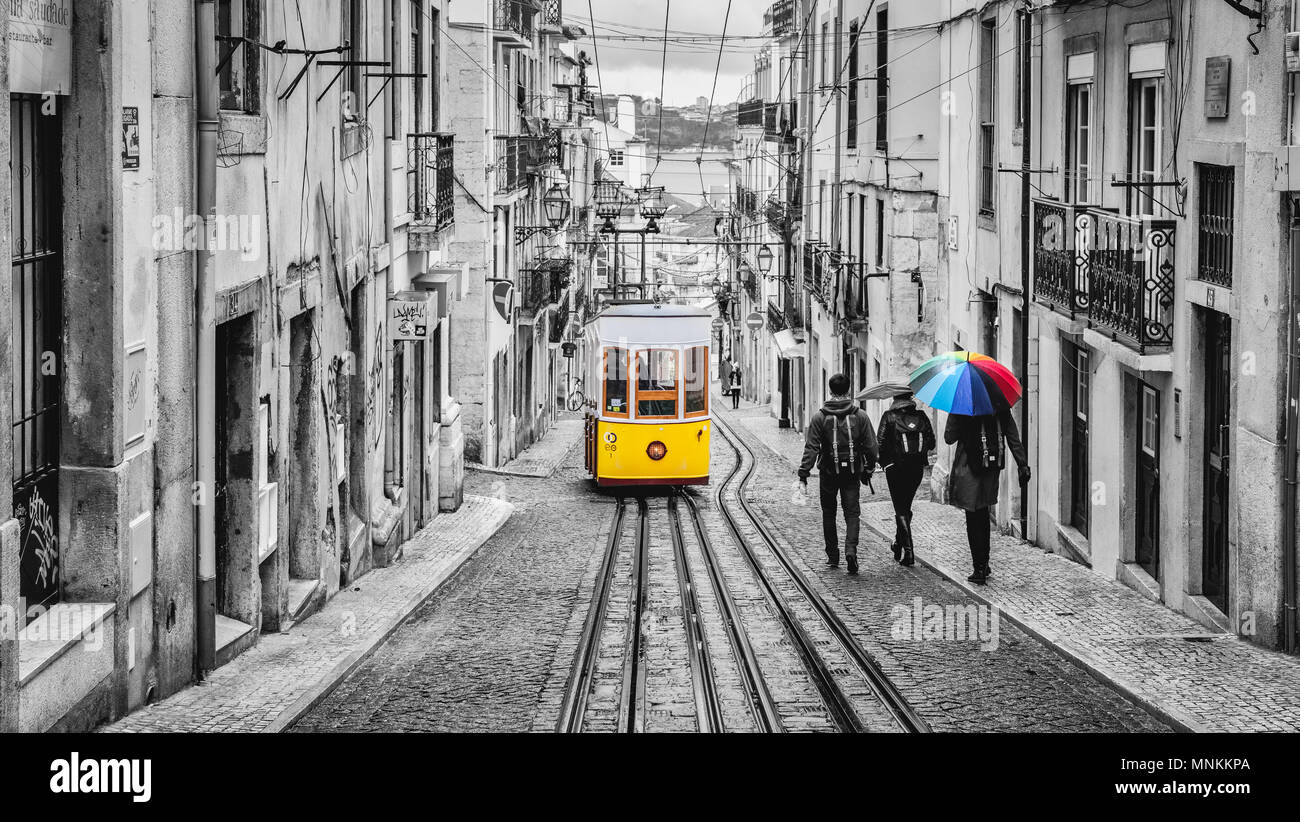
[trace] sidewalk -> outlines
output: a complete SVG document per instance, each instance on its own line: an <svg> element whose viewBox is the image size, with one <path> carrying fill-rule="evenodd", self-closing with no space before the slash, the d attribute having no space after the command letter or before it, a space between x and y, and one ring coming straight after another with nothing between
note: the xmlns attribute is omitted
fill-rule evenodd
<svg viewBox="0 0 1300 822"><path fill-rule="evenodd" d="M579 418L561 418L540 439L503 467L493 468L471 463L467 467L486 473L538 478L546 478L552 475L568 452L581 437L583 432L583 420Z"/></svg>
<svg viewBox="0 0 1300 822"><path fill-rule="evenodd" d="M284 633L262 635L257 645L210 674L208 679L101 729L110 732L276 732L284 729L323 698L504 525L515 509L510 503L489 497L467 496L459 511L440 515L404 546L404 558L394 565L372 571L327 602L322 609Z"/></svg>
<svg viewBox="0 0 1300 822"><path fill-rule="evenodd" d="M1177 727L1190 731L1300 731L1300 660L1255 646L1233 635L1210 633L1200 624L1078 564L1010 536L994 533L991 563L994 573L987 586L976 586L966 581L970 568L963 513L957 509L924 500L927 488L923 486L914 505L914 533L917 559L982 603L998 609L1002 616ZM778 428L765 407L742 403L740 411L723 410L723 419L743 426L758 440L793 467L802 451L801 436ZM877 482L877 496L864 496L863 523L888 542L894 529L893 511L884 482ZM715 410L722 404L715 394Z"/></svg>

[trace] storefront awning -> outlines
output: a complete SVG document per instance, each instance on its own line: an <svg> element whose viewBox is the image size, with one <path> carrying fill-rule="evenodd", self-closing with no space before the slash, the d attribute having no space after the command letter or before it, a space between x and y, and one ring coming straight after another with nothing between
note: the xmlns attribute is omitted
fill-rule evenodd
<svg viewBox="0 0 1300 822"><path fill-rule="evenodd" d="M790 329L785 329L775 333L774 338L778 351L779 358L788 359L806 358L807 343L796 340L793 333Z"/></svg>

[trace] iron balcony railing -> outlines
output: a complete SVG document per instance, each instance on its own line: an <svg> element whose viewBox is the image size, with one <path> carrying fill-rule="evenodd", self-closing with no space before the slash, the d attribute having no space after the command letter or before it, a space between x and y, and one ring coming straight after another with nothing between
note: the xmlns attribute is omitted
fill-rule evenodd
<svg viewBox="0 0 1300 822"><path fill-rule="evenodd" d="M803 257L804 278L805 286L814 299L825 306L827 302L829 288L828 275L823 254L819 253L813 246L805 246Z"/></svg>
<svg viewBox="0 0 1300 822"><path fill-rule="evenodd" d="M756 217L758 212L758 200L756 192L750 190L743 186L737 186L736 206L738 211L743 215L747 217Z"/></svg>
<svg viewBox="0 0 1300 822"><path fill-rule="evenodd" d="M528 176L543 161L546 147L546 138L514 135L507 136L499 135L495 139L495 165L496 189L498 193L507 193L528 184Z"/></svg>
<svg viewBox="0 0 1300 822"><path fill-rule="evenodd" d="M409 162L411 185L408 194L408 208L415 224L443 228L454 222L454 135L449 133L421 133L409 135Z"/></svg>
<svg viewBox="0 0 1300 822"><path fill-rule="evenodd" d="M740 276L742 286L752 302L757 303L759 299L761 291L757 272L747 264L743 264L741 269Z"/></svg>
<svg viewBox="0 0 1300 822"><path fill-rule="evenodd" d="M1142 352L1152 348L1165 347L1172 343L1174 296L1174 244L1176 223L1171 220L1126 217L1105 211L1091 211L1093 231L1088 250L1088 311L1092 326Z"/></svg>
<svg viewBox="0 0 1300 822"><path fill-rule="evenodd" d="M551 302L551 277L550 272L542 269L531 268L520 270L519 275L519 288L520 298L519 303L523 313L530 316Z"/></svg>
<svg viewBox="0 0 1300 822"><path fill-rule="evenodd" d="M1097 207L1038 200L1033 205L1033 283L1035 300L1072 319L1083 319L1092 328L1142 353L1171 346L1173 340L1175 221L1140 217L1130 217Z"/></svg>
<svg viewBox="0 0 1300 822"><path fill-rule="evenodd" d="M552 27L559 27L563 25L562 0L546 0L543 13L543 21L545 25Z"/></svg>
<svg viewBox="0 0 1300 822"><path fill-rule="evenodd" d="M1088 268L1087 245L1091 235L1091 217L1087 208L1055 201L1035 200L1033 204L1033 246L1034 296L1040 302L1067 317L1086 316L1088 305L1087 272Z"/></svg>
<svg viewBox="0 0 1300 822"><path fill-rule="evenodd" d="M764 125L765 107L764 100L753 100L740 104L737 117L738 127L760 127Z"/></svg>
<svg viewBox="0 0 1300 822"><path fill-rule="evenodd" d="M769 299L767 306L767 320L769 330L774 334L786 328L787 324L785 311L773 300Z"/></svg>
<svg viewBox="0 0 1300 822"><path fill-rule="evenodd" d="M538 12L533 0L494 0L494 28L500 31L510 31L526 40L531 40L533 36L533 17Z"/></svg>

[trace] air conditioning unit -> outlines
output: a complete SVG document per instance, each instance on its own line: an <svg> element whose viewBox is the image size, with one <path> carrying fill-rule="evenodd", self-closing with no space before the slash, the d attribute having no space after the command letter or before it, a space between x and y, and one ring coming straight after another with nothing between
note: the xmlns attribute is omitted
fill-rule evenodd
<svg viewBox="0 0 1300 822"><path fill-rule="evenodd" d="M1284 43L1284 47L1286 67L1288 72L1300 72L1300 32L1290 32L1285 36Z"/></svg>

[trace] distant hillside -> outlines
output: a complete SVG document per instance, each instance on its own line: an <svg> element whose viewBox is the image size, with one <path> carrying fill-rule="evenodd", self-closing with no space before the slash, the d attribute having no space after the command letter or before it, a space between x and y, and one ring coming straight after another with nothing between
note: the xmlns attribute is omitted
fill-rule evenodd
<svg viewBox="0 0 1300 822"><path fill-rule="evenodd" d="M660 133L660 116L655 102L631 95L636 102L638 114L637 121L637 134L650 142L650 153L692 148L698 148L705 137L705 116L709 115L706 149L731 150L737 124L737 107L735 103L714 107L710 114L707 106L664 107L662 115L662 146L655 145ZM617 105L615 97L607 95L605 99L606 111L614 111Z"/></svg>

